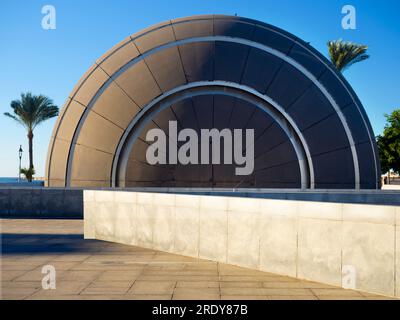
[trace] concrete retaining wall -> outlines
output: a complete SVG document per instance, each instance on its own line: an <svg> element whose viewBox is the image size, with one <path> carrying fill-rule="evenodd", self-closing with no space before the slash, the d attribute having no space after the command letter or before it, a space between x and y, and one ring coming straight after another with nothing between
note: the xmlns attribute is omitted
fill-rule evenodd
<svg viewBox="0 0 400 320"><path fill-rule="evenodd" d="M0 188L0 217L5 218L55 218L83 218L83 190L75 189L28 187L23 187L13 188Z"/></svg>
<svg viewBox="0 0 400 320"><path fill-rule="evenodd" d="M400 206L372 205L299 201L214 196L112 191L84 191L84 228L85 238L105 240L156 249L179 254L222 262L339 286L348 286L368 292L400 297Z"/></svg>

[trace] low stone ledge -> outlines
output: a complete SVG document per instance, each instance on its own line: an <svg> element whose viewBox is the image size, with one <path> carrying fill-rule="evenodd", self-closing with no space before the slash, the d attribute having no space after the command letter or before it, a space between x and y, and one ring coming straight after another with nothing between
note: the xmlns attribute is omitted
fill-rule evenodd
<svg viewBox="0 0 400 320"><path fill-rule="evenodd" d="M84 194L84 237L133 245L236 265L368 292L400 297L400 206L386 205L354 204L219 196L178 194L165 194L128 191L100 191L86 190Z"/></svg>

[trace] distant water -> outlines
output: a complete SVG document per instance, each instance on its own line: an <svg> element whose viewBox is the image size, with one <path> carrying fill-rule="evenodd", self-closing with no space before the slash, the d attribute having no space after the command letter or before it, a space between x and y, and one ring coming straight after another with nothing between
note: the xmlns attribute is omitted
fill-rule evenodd
<svg viewBox="0 0 400 320"><path fill-rule="evenodd" d="M43 181L39 180L35 180L30 183L29 184L27 180L21 178L20 182L17 176L15 179L14 177L0 177L0 185L11 185L15 186L16 185L22 185L26 186L27 185L41 186L45 183Z"/></svg>

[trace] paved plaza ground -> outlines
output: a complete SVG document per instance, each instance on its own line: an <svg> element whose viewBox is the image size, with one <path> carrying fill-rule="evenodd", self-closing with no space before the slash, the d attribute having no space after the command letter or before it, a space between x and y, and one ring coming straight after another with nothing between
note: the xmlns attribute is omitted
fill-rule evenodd
<svg viewBox="0 0 400 320"><path fill-rule="evenodd" d="M83 240L83 220L1 219L2 246L1 267L1 299L168 299L214 299L218 300L243 299L261 299L265 300L292 299L312 300L341 299L372 300L388 298L371 294L338 288L313 282L304 281L274 274L203 260L132 246L118 244L95 240ZM53 265L56 270L56 290L43 290L41 283L44 276L41 272L44 265Z"/></svg>

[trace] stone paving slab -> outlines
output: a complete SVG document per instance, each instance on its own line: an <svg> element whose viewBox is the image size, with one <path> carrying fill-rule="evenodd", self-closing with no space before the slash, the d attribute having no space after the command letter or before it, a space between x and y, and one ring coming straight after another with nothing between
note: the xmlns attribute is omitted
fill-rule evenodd
<svg viewBox="0 0 400 320"><path fill-rule="evenodd" d="M390 298L363 292L342 289L327 285L200 259L191 258L144 248L100 241L83 239L83 220L0 219L2 242L1 269L1 299L39 299L126 300L248 300L377 300ZM43 265L53 265L56 270L56 289L44 290L41 284L44 274L41 273Z"/></svg>

